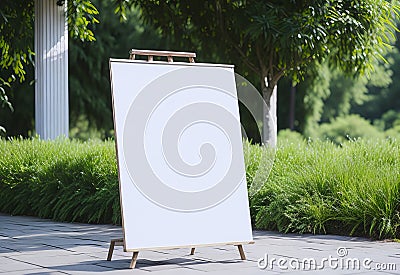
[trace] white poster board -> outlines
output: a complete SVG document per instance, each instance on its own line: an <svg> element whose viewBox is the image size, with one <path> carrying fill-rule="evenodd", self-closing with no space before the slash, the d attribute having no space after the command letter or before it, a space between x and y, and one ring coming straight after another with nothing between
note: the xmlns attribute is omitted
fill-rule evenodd
<svg viewBox="0 0 400 275"><path fill-rule="evenodd" d="M174 63L111 59L110 63L115 130L117 147L122 215L126 251L137 251L145 249L209 245L227 243L247 243L253 241L252 236L238 107L233 66L192 63Z"/></svg>

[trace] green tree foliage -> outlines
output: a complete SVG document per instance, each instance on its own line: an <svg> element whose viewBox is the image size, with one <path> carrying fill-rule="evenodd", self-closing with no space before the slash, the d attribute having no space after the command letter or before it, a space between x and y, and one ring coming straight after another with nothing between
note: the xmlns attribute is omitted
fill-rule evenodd
<svg viewBox="0 0 400 275"><path fill-rule="evenodd" d="M5 0L0 2L0 31L1 29L0 40L1 55L0 66L2 71L10 68L13 73L4 80L10 82L18 78L22 82L25 78L25 73L24 66L30 63L33 63L33 55L34 55L32 46L34 21L34 1L32 0L9 1Z"/></svg>
<svg viewBox="0 0 400 275"><path fill-rule="evenodd" d="M26 67L34 64L34 51L33 47L34 27L34 0L2 0L0 3L0 47L1 51L0 68L0 103L2 106L6 105L11 108L11 104L7 95L10 91L12 83L17 80L21 82L25 81L27 71ZM95 39L93 33L90 29L90 26L99 22L96 18L98 11L89 0L69 0L67 12L69 28L71 37L79 39L83 41L91 41Z"/></svg>
<svg viewBox="0 0 400 275"><path fill-rule="evenodd" d="M400 43L396 43L396 49L389 54L387 58L390 64L390 69L393 73L392 81L389 85L382 87L369 87L368 97L364 104L360 105L352 105L351 110L352 113L358 113L362 116L370 119L371 120L387 120L383 117L387 112L394 113L392 112L400 113L400 102L399 98L400 94L400 80L398 76L400 75L400 55L399 51L400 47ZM391 127L391 124L386 123L384 127L386 129Z"/></svg>
<svg viewBox="0 0 400 275"><path fill-rule="evenodd" d="M296 82L302 79L313 64L326 62L340 69L347 75L359 75L373 68L373 60L381 55L393 38L395 29L394 23L399 7L396 3L383 0L366 0L362 1L346 0L314 1L294 0L286 1L244 0L190 1L126 0L119 3L128 6L134 2L142 8L144 18L161 29L166 37L174 37L177 46L197 52L201 52L201 56L211 59L217 55L225 62L235 64L238 72L247 77L256 85L259 82L263 97L268 107L274 89L282 76L288 76ZM264 141L273 145L275 140L269 119L265 119L263 125Z"/></svg>
<svg viewBox="0 0 400 275"><path fill-rule="evenodd" d="M67 17L68 25L70 36L74 38L78 38L82 41L94 41L95 39L94 34L90 28L100 21L96 17L99 13L96 7L88 0L67 0Z"/></svg>
<svg viewBox="0 0 400 275"><path fill-rule="evenodd" d="M360 106L369 101L370 99L369 91L372 89L380 89L388 87L391 83L393 73L389 66L391 65L375 60L374 69L369 75L364 75L357 77L349 77L339 70L330 68L326 64L316 67L319 69L308 74L305 81L299 85L299 93L302 93L303 104L300 108L304 108L305 120L302 126L303 133L308 136L313 135L313 132L321 122L327 123L334 117L349 115L353 106Z"/></svg>
<svg viewBox="0 0 400 275"><path fill-rule="evenodd" d="M72 127L71 132L72 136L84 138L84 130L96 128L100 133L100 137L104 137L110 134L109 130L113 128L112 119L112 115L109 67L109 58L128 58L130 48L149 48L156 49L165 47L168 41L161 39L159 32L143 23L139 16L139 10L133 7L124 11L124 21L120 22L119 18L114 14L115 4L108 0L94 0L93 2L99 11L99 19L100 23L93 26L93 31L96 35L96 41L92 42L83 42L79 40L71 40L69 46L69 72L70 106L70 122ZM88 123L84 122L88 119Z"/></svg>
<svg viewBox="0 0 400 275"><path fill-rule="evenodd" d="M322 60L339 67L347 74L361 74L367 69L373 67L373 59L382 54L384 48L388 46L394 31L393 23L398 11L397 2L378 0L352 1L348 0L336 1L302 1L298 0L282 1L222 1L196 1L114 0L109 2L107 12L117 12L121 20L125 20L133 5L140 5L142 18L160 29L165 36L172 37L174 42L169 48L197 51L204 61L227 62L235 64L238 71L250 79L254 83L260 83L267 102L272 93L272 89L284 74L296 80L301 79L316 62L323 64ZM33 15L33 0L5 0L0 3L0 15L1 38L9 43L17 43L22 40L13 39L7 33L16 33L20 36L27 35L27 42L32 37ZM68 5L68 21L71 35L81 40L93 41L99 16L96 1L82 0L69 0ZM32 43L20 43L20 47L12 47L13 50L22 49L20 56L13 54L2 45L2 60L6 60L5 55L13 57L13 63L9 63L1 68L0 94L2 100L8 99L7 92L9 81L18 78L13 68L22 68L21 75L25 77L23 73L32 56ZM82 86L79 95L88 107L90 96L82 96L88 90ZM85 49L79 59L81 67L86 59L82 56L88 52ZM99 103L94 109L100 109L106 105ZM146 48L157 48L151 43ZM268 87L264 80L265 76L268 80ZM88 70L97 68L88 66ZM83 106L81 101L77 106ZM308 103L313 103L309 98Z"/></svg>
<svg viewBox="0 0 400 275"><path fill-rule="evenodd" d="M392 56L398 52L397 48L392 48L385 56L386 62L379 60L374 60L374 70L365 75L354 77L348 76L339 70L331 67L328 63L318 64L308 71L304 80L296 86L296 125L295 130L302 132L306 136L314 136L319 123L327 123L333 118L347 115L351 113L360 114L371 121L382 115L388 109L380 109L390 106L396 105L396 100L392 96L390 103L385 97L386 94L396 95L398 90L394 84L397 80L394 76L396 75L395 69L397 64ZM282 93L279 99L279 105L280 117L284 118L288 117L289 108L289 93ZM286 77L278 89L289 91L292 80ZM377 116L364 115L360 110L374 110L380 112ZM288 127L288 123L285 119L281 119L279 127L283 129Z"/></svg>
<svg viewBox="0 0 400 275"><path fill-rule="evenodd" d="M1 53L0 66L0 107L4 107L6 106L12 111L13 109L10 100L11 84L17 80L21 82L25 80L26 73L25 68L28 64L33 64L33 58L34 54L33 49L33 23L34 17L33 6L34 0L22 0L18 1L8 0L4 0L0 2L0 49Z"/></svg>
<svg viewBox="0 0 400 275"><path fill-rule="evenodd" d="M27 91L30 83L24 81L27 79L31 81L33 79L32 66L34 58L33 46L34 28L34 0L16 1L5 0L0 2L0 47L1 51L0 68L0 108L0 125L5 126L0 128L0 135L5 134L5 129L9 130L11 119L12 111L18 115L19 119L14 121L12 127L21 127L21 131L25 133L31 128L32 114L28 111L33 110L33 103L29 103L25 99L33 100L33 94ZM11 103L17 98L21 104L14 106ZM20 91L17 94L16 90Z"/></svg>
<svg viewBox="0 0 400 275"><path fill-rule="evenodd" d="M268 85L264 91L268 99L279 79L284 75L293 75L296 79L304 75L311 63L316 60L321 61L327 59L348 74L362 73L367 69L372 67L373 58L380 55L394 34L394 17L399 7L391 2L375 0L355 1L346 0L338 1L259 1L255 0L245 1L171 1L138 0L134 1L120 1L124 4L137 3L143 10L144 18L163 30L165 36L174 36L178 43L187 45L190 49L219 54L238 65L245 64L250 71L257 74L263 86L264 78L268 78Z"/></svg>
<svg viewBox="0 0 400 275"><path fill-rule="evenodd" d="M320 120L323 113L324 107L324 101L331 95L330 86L332 76L329 68L326 63L325 64L316 66L314 70L309 72L307 77L305 81L300 84L297 89L297 93L301 93L299 98L303 100L302 104L298 104L299 108L303 110L304 114L302 117L304 121L300 126L306 136L309 136L313 134L312 132L316 125Z"/></svg>
<svg viewBox="0 0 400 275"><path fill-rule="evenodd" d="M130 48L142 48L165 49L169 42L165 39L161 39L159 31L143 23L139 16L140 12L135 7L124 11L124 21L121 22L119 17L115 15L115 3L108 0L93 0L93 4L99 13L96 17L99 22L89 27L91 33L96 35L96 41L83 41L79 39L69 39L69 92L70 114L70 136L85 139L92 137L103 138L109 136L113 127L109 74L109 58L128 58ZM14 112L4 109L0 109L0 123L7 131L7 136L13 136L20 135L27 136L31 135L34 128L34 91L32 83L27 82L15 83L8 89L8 95L13 104ZM26 69L26 79L33 79L33 67L29 65ZM29 41L33 48L33 40Z"/></svg>
<svg viewBox="0 0 400 275"><path fill-rule="evenodd" d="M12 112L7 108L0 108L0 123L5 129L4 133L0 133L1 136L16 136L20 135L25 136L30 136L33 134L34 124L34 87L33 82L25 81L21 82L17 81L10 86L8 91L9 101L12 102ZM34 70L33 66L26 66L26 79L34 79Z"/></svg>

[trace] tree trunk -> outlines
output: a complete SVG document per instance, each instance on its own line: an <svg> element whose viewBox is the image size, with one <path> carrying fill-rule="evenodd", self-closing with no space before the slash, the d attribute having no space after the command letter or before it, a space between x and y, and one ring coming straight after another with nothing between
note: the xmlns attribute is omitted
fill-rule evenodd
<svg viewBox="0 0 400 275"><path fill-rule="evenodd" d="M262 92L263 98L266 104L263 111L263 136L262 141L266 146L267 144L272 147L276 147L277 141L277 83L269 82L266 76L263 76L261 81L262 87Z"/></svg>
<svg viewBox="0 0 400 275"><path fill-rule="evenodd" d="M293 132L295 125L295 100L296 90L296 86L292 86L290 90L290 96L289 113L289 127Z"/></svg>

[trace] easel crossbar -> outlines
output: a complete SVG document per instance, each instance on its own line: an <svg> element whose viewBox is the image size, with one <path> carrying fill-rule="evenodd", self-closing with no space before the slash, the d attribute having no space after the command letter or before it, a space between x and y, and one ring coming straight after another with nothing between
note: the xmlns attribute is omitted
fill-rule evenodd
<svg viewBox="0 0 400 275"><path fill-rule="evenodd" d="M131 49L129 53L130 54L129 58L133 60L135 60L137 54L138 55L147 56L148 60L149 61L153 61L153 57L156 56L163 57L167 57L168 62L173 62L173 57L184 57L188 58L190 63L194 63L194 58L196 57L196 53L190 52L185 52L165 51L147 50L143 50Z"/></svg>

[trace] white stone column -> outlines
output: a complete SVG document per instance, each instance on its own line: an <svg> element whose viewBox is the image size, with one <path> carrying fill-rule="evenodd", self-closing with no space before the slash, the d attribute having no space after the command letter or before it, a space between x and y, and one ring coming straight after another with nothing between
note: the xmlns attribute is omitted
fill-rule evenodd
<svg viewBox="0 0 400 275"><path fill-rule="evenodd" d="M69 126L68 93L68 31L66 19L66 2L61 6L57 5L57 0L35 0L35 103L35 126L37 134L43 139L54 139L60 136L64 136L68 137Z"/></svg>

